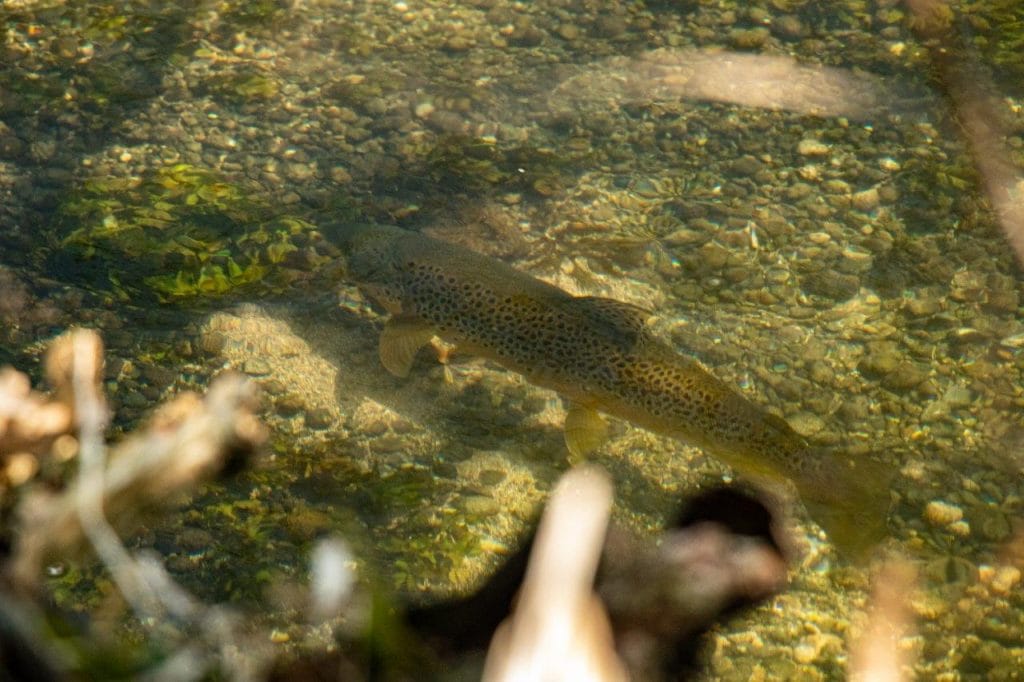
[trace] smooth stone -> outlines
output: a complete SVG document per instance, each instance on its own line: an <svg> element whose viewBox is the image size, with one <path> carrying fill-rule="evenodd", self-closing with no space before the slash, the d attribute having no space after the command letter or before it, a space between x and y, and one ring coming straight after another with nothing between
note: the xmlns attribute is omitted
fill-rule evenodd
<svg viewBox="0 0 1024 682"><path fill-rule="evenodd" d="M500 512L500 505L493 498L483 495L469 495L463 498L462 503L463 509L468 515L477 516L489 516Z"/></svg>
<svg viewBox="0 0 1024 682"><path fill-rule="evenodd" d="M812 138L805 138L798 143L797 150L798 154L805 156L824 156L830 153L830 147L819 140Z"/></svg>

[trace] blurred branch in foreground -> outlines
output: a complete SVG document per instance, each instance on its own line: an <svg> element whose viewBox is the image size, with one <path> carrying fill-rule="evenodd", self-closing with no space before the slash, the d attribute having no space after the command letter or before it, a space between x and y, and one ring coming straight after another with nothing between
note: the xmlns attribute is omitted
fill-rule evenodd
<svg viewBox="0 0 1024 682"><path fill-rule="evenodd" d="M627 675L615 652L610 625L604 607L593 591L593 583L604 540L612 499L611 483L602 470L586 467L570 471L558 483L548 503L534 542L530 561L514 612L495 632L488 655L483 678L485 682L506 682L534 680L587 680L607 682L627 680Z"/></svg>
<svg viewBox="0 0 1024 682"><path fill-rule="evenodd" d="M169 500L252 453L267 433L252 412L258 407L254 386L239 375L224 375L213 382L205 399L187 392L159 409L144 432L130 436L107 456L101 432L107 416L99 387L101 343L93 332L76 331L57 340L47 359L48 374L56 383L55 391L59 399L70 391L79 428L80 472L70 489L56 493L43 489L29 490L21 502L11 575L20 586L33 587L47 557L56 551L66 554L87 539L103 545L105 540L95 533L97 524L105 523L102 509L117 523L137 522L139 511ZM102 552L112 548L108 545L97 548L102 559L113 559Z"/></svg>
<svg viewBox="0 0 1024 682"><path fill-rule="evenodd" d="M882 565L874 577L869 609L866 615L867 627L858 639L851 643L850 679L856 682L900 682L911 679L914 660L907 647L902 645L902 639L912 636L912 618L908 597L916 587L916 573L912 564L895 558Z"/></svg>
<svg viewBox="0 0 1024 682"><path fill-rule="evenodd" d="M74 667L73 655L47 636L44 613L35 604L44 562L51 557L66 557L88 543L111 574L118 589L139 617L183 620L203 635L199 643L187 642L164 665L174 678L193 677L207 669L211 653L219 654L225 672L236 679L251 678L260 660L255 647L242 657L227 655L244 641L228 611L196 602L170 578L157 558L130 556L108 520L121 527L140 522L140 513L175 497L248 458L266 438L266 430L253 415L258 403L254 385L239 375L223 375L213 382L206 398L184 393L158 410L145 430L131 436L108 453L103 434L108 417L102 389L102 342L92 330L74 330L56 339L47 356L46 373L55 390L52 400L29 390L28 378L8 367L0 372L0 457L6 476L4 507L14 507L5 517L4 536L11 538L11 555L0 559L0 575L10 590L0 589L0 651L16 651L20 655L0 657L4 679L61 679L63 671ZM79 474L61 491L32 478L53 461L66 461L78 454Z"/></svg>
<svg viewBox="0 0 1024 682"><path fill-rule="evenodd" d="M411 610L406 618L415 631L443 655L463 655L487 644L480 637L494 631L502 614L514 612L496 631L489 654L485 679L604 680L677 680L696 674L703 635L718 621L781 590L786 582L786 562L777 537L778 520L763 503L732 488L715 489L691 499L677 521L656 540L640 537L612 525L605 538L610 491L604 476L587 469L569 472L556 488L534 540L526 542L477 592L459 599ZM599 547L601 554L595 575L594 565Z"/></svg>
<svg viewBox="0 0 1024 682"><path fill-rule="evenodd" d="M584 103L616 108L633 103L667 103L682 99L719 102L819 116L843 116L857 120L886 115L904 115L921 109L929 95L911 83L849 69L802 63L791 57L742 53L725 50L697 49L659 49L633 57L615 57L587 67L586 71L571 77L556 86L547 100L550 111L574 110Z"/></svg>
<svg viewBox="0 0 1024 682"><path fill-rule="evenodd" d="M1007 127L1000 112L1006 104L999 101L995 84L980 64L967 58L970 52L965 40L954 30L953 21L956 15L945 0L907 0L908 7L914 16L913 26L919 38L928 46L930 58L938 76L938 80L958 119L985 192L995 212L997 220L1019 263L1024 267L1024 175L1012 162L1007 152Z"/></svg>

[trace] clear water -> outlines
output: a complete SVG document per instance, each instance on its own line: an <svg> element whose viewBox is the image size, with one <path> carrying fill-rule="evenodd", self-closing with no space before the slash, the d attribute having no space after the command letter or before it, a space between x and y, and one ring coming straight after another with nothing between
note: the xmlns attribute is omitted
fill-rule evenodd
<svg viewBox="0 0 1024 682"><path fill-rule="evenodd" d="M900 643L916 673L926 679L1013 679L1023 667L1021 568L1022 321L1020 268L983 189L956 86L932 59L921 32L948 29L952 55L975 68L1000 120L996 146L1019 179L1024 160L1022 11L1014 2L962 2L922 23L893 2L507 3L280 1L58 3L9 0L0 11L5 30L0 88L0 360L34 374L46 340L74 324L98 328L107 344L106 386L117 412L112 437L135 428L154 404L231 367L261 383L272 440L259 466L228 482L213 484L127 538L128 547L156 549L173 577L204 602L233 604L274 646L321 644L289 594L305 583L313 541L332 532L349 538L363 574L391 589L428 599L471 589L510 551L566 462L558 398L497 367L460 355L445 370L423 354L408 380L389 376L377 361L376 338L383 318L344 277L343 258L315 227L339 218L397 224L466 245L576 293L606 296L651 307L663 337L816 440L879 456L896 468L888 545L918 567L907 601L916 623ZM707 679L834 679L843 677L849 643L872 617L865 608L872 569L846 564L797 507L791 588L772 602L734 619L710 637ZM594 457L616 480L616 520L653 535L687 492L731 477L730 471L699 451L618 422L612 441ZM58 606L100 618L103 569L71 559L48 586ZM113 628L134 647L160 638L137 622Z"/></svg>

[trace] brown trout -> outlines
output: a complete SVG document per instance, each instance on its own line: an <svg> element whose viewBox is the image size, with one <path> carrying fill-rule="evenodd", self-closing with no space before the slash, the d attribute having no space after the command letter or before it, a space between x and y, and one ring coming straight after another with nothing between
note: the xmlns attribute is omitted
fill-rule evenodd
<svg viewBox="0 0 1024 682"><path fill-rule="evenodd" d="M671 349L647 330L648 310L607 298L573 295L498 261L458 246L395 227L375 225L325 227L326 232L339 235L348 256L349 275L362 290L391 314L380 336L379 354L385 369L400 377L408 374L417 351L437 336L461 350L493 360L537 385L557 391L567 402L565 437L569 452L578 457L602 444L607 427L599 411L704 449L744 476L776 488L783 481L792 481L811 515L844 553L861 554L884 536L889 499L889 468L867 458L853 459L812 446L783 420L752 403L689 357Z"/></svg>

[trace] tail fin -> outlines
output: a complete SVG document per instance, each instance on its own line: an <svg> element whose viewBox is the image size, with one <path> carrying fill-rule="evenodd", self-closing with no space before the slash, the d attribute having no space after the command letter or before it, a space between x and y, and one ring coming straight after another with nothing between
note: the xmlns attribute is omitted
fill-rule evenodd
<svg viewBox="0 0 1024 682"><path fill-rule="evenodd" d="M888 535L887 519L891 504L890 485L895 472L892 466L867 457L852 458L835 452L822 452L816 461L817 466L797 483L801 497L812 519L824 529L841 555L856 561L865 559L873 548Z"/></svg>

